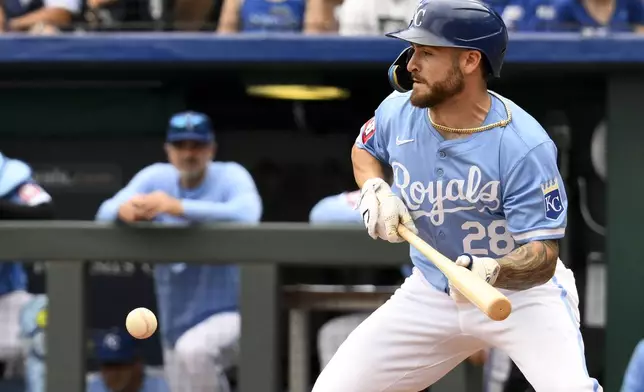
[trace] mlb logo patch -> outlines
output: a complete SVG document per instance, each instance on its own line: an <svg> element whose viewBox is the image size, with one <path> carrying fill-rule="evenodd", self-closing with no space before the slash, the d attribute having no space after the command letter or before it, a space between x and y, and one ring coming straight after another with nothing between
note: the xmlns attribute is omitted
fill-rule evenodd
<svg viewBox="0 0 644 392"><path fill-rule="evenodd" d="M363 125L362 130L362 143L365 144L375 133L376 128L375 123L375 118L373 117Z"/></svg>
<svg viewBox="0 0 644 392"><path fill-rule="evenodd" d="M555 179L542 184L541 185L544 199L545 211L545 215L547 219L552 220L557 220L561 215L564 211L564 208L558 181Z"/></svg>

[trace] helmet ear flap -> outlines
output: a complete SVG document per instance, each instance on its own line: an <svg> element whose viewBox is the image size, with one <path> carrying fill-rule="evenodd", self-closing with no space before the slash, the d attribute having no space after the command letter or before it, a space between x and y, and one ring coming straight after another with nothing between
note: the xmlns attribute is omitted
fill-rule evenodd
<svg viewBox="0 0 644 392"><path fill-rule="evenodd" d="M409 91L413 88L413 81L410 74L407 69L407 65L414 52L413 47L409 47L403 51L389 68L388 73L389 82L392 88L397 91L403 93Z"/></svg>

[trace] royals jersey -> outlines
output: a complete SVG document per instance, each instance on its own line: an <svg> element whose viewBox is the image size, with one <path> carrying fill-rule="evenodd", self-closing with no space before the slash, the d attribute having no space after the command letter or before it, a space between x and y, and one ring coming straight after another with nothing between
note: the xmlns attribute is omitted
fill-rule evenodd
<svg viewBox="0 0 644 392"><path fill-rule="evenodd" d="M375 112L375 116L364 124L356 141L357 146L392 167L394 175L393 191L404 201L413 218L421 238L452 260L464 253L497 258L530 241L562 238L565 232L566 222L567 198L557 166L557 151L555 145L537 121L514 103L496 94L491 95L492 103L484 125L507 119L510 110L513 119L506 127L498 127L463 138L447 140L429 123L428 110L412 106L409 100L410 93L393 93L384 100ZM448 291L448 283L444 275L416 249L411 247L411 259L431 284L440 290Z"/></svg>

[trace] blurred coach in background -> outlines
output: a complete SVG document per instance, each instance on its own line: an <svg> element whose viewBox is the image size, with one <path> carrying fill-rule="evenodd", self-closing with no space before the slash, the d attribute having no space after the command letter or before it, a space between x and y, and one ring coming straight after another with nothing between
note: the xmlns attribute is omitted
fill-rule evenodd
<svg viewBox="0 0 644 392"><path fill-rule="evenodd" d="M22 369L23 357L23 346L20 340L20 330L19 319L21 310L30 300L32 296L27 291L27 277L22 264L18 261L0 262L0 377L9 378L13 377L16 370ZM0 220L48 220L54 218L54 207L51 196L32 178L32 168L23 161L10 158L0 153Z"/></svg>
<svg viewBox="0 0 644 392"><path fill-rule="evenodd" d="M123 222L152 221L167 224L189 224L227 221L258 223L262 212L262 203L253 179L245 168L235 162L213 162L216 146L210 119L204 113L184 112L171 117L165 147L170 164L156 163L145 168L135 175L127 186L100 206L96 219L102 221L119 221ZM237 362L240 332L240 318L238 307L239 270L237 266L228 265L214 266L177 263L169 265L156 265L154 274L167 379L173 392L229 392L230 386L225 371Z"/></svg>

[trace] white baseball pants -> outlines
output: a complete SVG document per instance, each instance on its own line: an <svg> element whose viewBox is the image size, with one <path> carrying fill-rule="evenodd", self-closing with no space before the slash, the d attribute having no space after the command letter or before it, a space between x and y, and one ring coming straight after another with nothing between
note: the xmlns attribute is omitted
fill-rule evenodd
<svg viewBox="0 0 644 392"><path fill-rule="evenodd" d="M240 316L238 312L226 312L214 315L195 326L182 335L177 342L174 349L164 348L164 367L166 376L171 392L230 392L230 386L225 371L232 366L236 364L239 356Z"/></svg>
<svg viewBox="0 0 644 392"><path fill-rule="evenodd" d="M503 291L512 302L513 312L505 321L492 321L477 308L469 303L456 303L450 296L433 288L416 268L413 273L389 300L353 331L317 379L312 392L416 392L433 384L462 361L482 348L498 347L511 357L537 392L581 392L602 391L596 380L589 377L586 369L583 343L579 329L578 297L572 272L559 261L554 278L546 284L524 291Z"/></svg>

